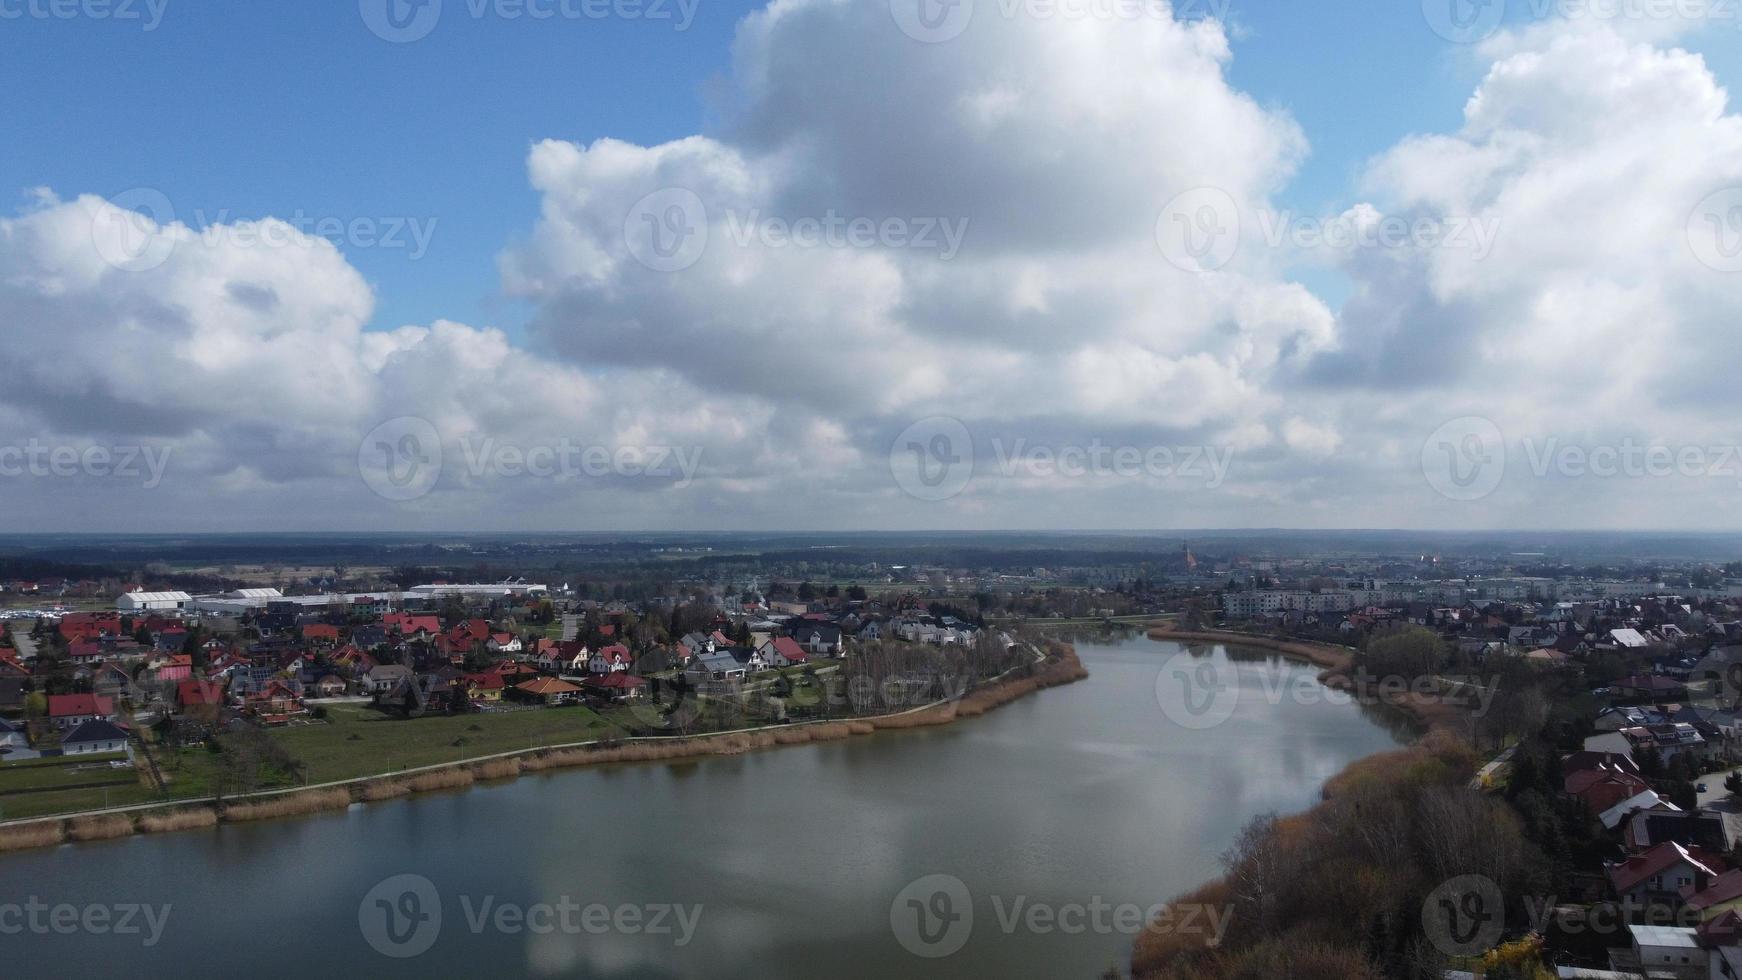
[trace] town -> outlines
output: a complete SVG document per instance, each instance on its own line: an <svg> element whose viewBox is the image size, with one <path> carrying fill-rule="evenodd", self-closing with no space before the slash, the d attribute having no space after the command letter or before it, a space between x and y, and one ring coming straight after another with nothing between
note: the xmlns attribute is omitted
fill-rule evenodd
<svg viewBox="0 0 1742 980"><path fill-rule="evenodd" d="M680 736L897 713L956 699L988 680L1023 670L1045 658L1033 644L951 608L925 605L909 592L872 597L862 586L772 585L768 593L696 594L634 602L577 598L572 592L512 579L486 584L437 583L371 592L282 591L273 587L243 587L212 593L127 588L105 609L9 608L0 649L0 817L13 818L321 784L552 746L610 744L639 737ZM14 581L7 594L30 602L69 584Z"/></svg>

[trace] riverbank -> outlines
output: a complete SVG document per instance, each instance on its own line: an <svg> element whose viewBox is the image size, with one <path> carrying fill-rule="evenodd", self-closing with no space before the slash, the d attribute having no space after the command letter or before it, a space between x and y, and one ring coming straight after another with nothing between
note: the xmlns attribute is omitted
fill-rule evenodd
<svg viewBox="0 0 1742 980"><path fill-rule="evenodd" d="M1290 659L1309 663L1322 669L1317 678L1320 683L1340 691L1356 691L1357 685L1353 670L1356 650L1350 647L1227 631L1185 631L1153 627L1146 634L1153 640L1173 642L1207 642L1272 650ZM1443 698L1385 691L1373 695L1376 701L1405 715L1420 727L1424 736L1435 729L1462 734L1462 713Z"/></svg>
<svg viewBox="0 0 1742 980"><path fill-rule="evenodd" d="M1308 810L1278 819L1274 831L1279 840L1298 839L1337 799L1376 788L1381 796L1388 781L1407 778L1430 765L1452 771L1475 768L1475 752L1462 735L1464 712L1440 699L1407 694L1382 697L1383 704L1409 715L1420 727L1421 735L1409 746L1357 760L1325 782L1320 803ZM1169 928L1177 910L1214 910L1215 915L1233 915L1237 888L1228 877L1219 877L1171 900L1161 913L1134 943L1130 964L1132 980L1158 980L1191 974L1170 972L1193 957L1207 955L1213 947L1207 936ZM1224 631L1180 631L1157 627L1147 632L1151 639L1172 642L1208 642L1266 649L1320 667L1319 681L1336 689L1352 690L1355 652L1352 648Z"/></svg>
<svg viewBox="0 0 1742 980"><path fill-rule="evenodd" d="M77 842L113 839L132 835L211 828L221 824L308 815L421 793L468 788L476 783L510 780L524 774L583 766L690 760L713 756L727 756L790 745L841 740L886 731L933 727L979 716L1037 691L1086 679L1088 673L1069 644L1050 642L1048 655L1027 676L1007 676L955 698L889 715L833 721L811 722L708 735L634 738L532 748L480 759L430 766L406 772L347 780L311 787L256 794L228 800L206 799L24 820L0 825L0 853Z"/></svg>

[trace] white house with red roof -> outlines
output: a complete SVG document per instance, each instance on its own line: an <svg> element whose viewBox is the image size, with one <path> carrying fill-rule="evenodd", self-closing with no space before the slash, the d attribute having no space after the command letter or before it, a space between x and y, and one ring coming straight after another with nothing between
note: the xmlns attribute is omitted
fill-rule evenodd
<svg viewBox="0 0 1742 980"><path fill-rule="evenodd" d="M633 658L628 648L621 644L613 644L602 648L593 655L588 664L588 672L598 675L620 672L627 672L633 665Z"/></svg>
<svg viewBox="0 0 1742 980"><path fill-rule="evenodd" d="M1680 905L1684 892L1692 893L1704 889L1726 869L1721 859L1700 849L1671 841L1660 844L1605 868L1616 897L1642 904Z"/></svg>
<svg viewBox="0 0 1742 980"><path fill-rule="evenodd" d="M764 643L758 650L761 659L768 667L779 668L801 665L809 661L810 656L798 642L790 637L783 636L774 638Z"/></svg>
<svg viewBox="0 0 1742 980"><path fill-rule="evenodd" d="M48 716L55 727L63 731L70 730L88 721L106 719L114 712L112 699L88 693L80 694L50 695L48 699Z"/></svg>

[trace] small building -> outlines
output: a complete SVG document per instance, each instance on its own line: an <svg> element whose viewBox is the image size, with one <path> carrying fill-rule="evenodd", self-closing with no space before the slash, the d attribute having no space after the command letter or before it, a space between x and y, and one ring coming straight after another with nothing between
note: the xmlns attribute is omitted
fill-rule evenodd
<svg viewBox="0 0 1742 980"><path fill-rule="evenodd" d="M578 686L554 677L540 677L516 685L513 689L515 696L523 700L534 701L550 706L569 704L577 700L583 690Z"/></svg>
<svg viewBox="0 0 1742 980"><path fill-rule="evenodd" d="M385 664L371 668L362 674L359 681L364 692L372 694L383 694L393 690L402 684L410 682L413 676L411 669L399 664Z"/></svg>
<svg viewBox="0 0 1742 980"><path fill-rule="evenodd" d="M112 699L92 694L52 695L48 697L48 715L52 724L59 730L69 731L89 721L107 718L114 711Z"/></svg>
<svg viewBox="0 0 1742 980"><path fill-rule="evenodd" d="M117 609L123 612L133 612L149 610L176 610L184 608L192 601L191 595L185 592L175 591L164 592L130 592L117 598Z"/></svg>
<svg viewBox="0 0 1742 980"><path fill-rule="evenodd" d="M1674 977L1680 980L1704 980L1708 975L1708 952L1700 946L1696 929L1665 926L1629 924L1629 930L1638 969L1648 977Z"/></svg>
<svg viewBox="0 0 1742 980"><path fill-rule="evenodd" d="M104 718L83 722L62 738L61 743L63 754L70 755L122 752L127 749L128 733Z"/></svg>
<svg viewBox="0 0 1742 980"><path fill-rule="evenodd" d="M762 645L758 652L769 667L780 668L801 665L809 661L809 655L794 638L782 636L772 639Z"/></svg>
<svg viewBox="0 0 1742 980"><path fill-rule="evenodd" d="M636 700L643 696L648 684L644 678L624 672L613 672L586 678L582 683L583 689L590 695L614 702L620 702Z"/></svg>

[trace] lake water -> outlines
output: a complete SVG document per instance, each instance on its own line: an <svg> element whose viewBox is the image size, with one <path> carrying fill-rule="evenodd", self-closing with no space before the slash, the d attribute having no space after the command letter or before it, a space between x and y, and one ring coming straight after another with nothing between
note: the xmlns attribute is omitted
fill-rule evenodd
<svg viewBox="0 0 1742 980"><path fill-rule="evenodd" d="M0 858L0 974L9 977L136 975L228 978L499 975L612 978L1090 977L1127 960L1131 941L1119 908L1148 908L1217 874L1219 856L1250 816L1311 806L1323 782L1355 759L1394 746L1403 732L1310 684L1314 669L1246 651L1231 659L1222 647L1197 647L1194 665L1238 681L1227 722L1203 728L1215 711L1179 717L1179 645L1141 639L1077 645L1091 679L1041 693L955 726L686 763L558 771L467 791L361 806L330 815L75 846ZM19 907L32 897L42 905L97 906L116 917L130 904L171 907L154 947L141 935L55 932L51 912L37 911L35 932Z"/></svg>

